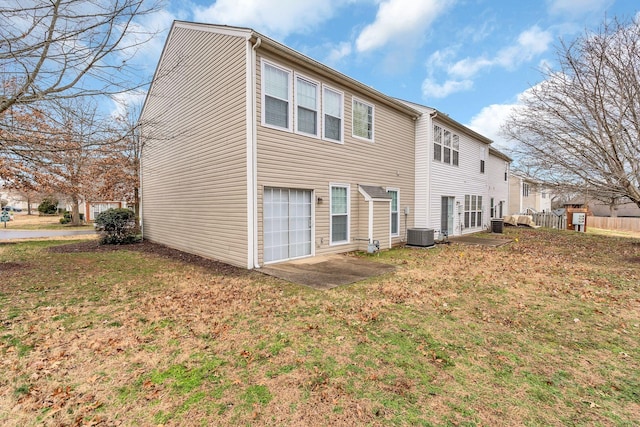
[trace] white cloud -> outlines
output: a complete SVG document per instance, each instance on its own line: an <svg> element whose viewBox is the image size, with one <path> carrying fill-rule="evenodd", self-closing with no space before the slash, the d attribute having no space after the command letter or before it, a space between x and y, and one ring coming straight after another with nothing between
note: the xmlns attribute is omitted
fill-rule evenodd
<svg viewBox="0 0 640 427"><path fill-rule="evenodd" d="M568 15L573 17L590 13L604 11L608 7L612 5L614 1L612 0L547 0L548 10L551 15L562 16Z"/></svg>
<svg viewBox="0 0 640 427"><path fill-rule="evenodd" d="M439 16L452 2L448 0L386 0L381 2L374 22L363 29L356 41L356 48L358 52L370 51L384 46L394 39L406 39L412 37L419 37L425 29L429 27L435 18Z"/></svg>
<svg viewBox="0 0 640 427"><path fill-rule="evenodd" d="M535 57L547 51L553 40L552 34L548 31L543 31L539 27L535 26L522 32L518 37L517 42L500 50L494 58L481 57L475 58L465 58L455 63L448 69L448 73L452 76L460 78L471 78L484 69L495 66L499 66L508 69L512 69L525 62L529 61Z"/></svg>
<svg viewBox="0 0 640 427"><path fill-rule="evenodd" d="M337 45L329 47L329 52L324 61L329 65L335 65L343 59L351 54L352 50L351 43L347 42L342 42Z"/></svg>
<svg viewBox="0 0 640 427"><path fill-rule="evenodd" d="M494 146L500 150L503 150L509 147L509 142L501 134L500 129L510 115L511 115L518 104L492 104L482 109L478 114L473 117L467 126L473 130L481 134L494 141Z"/></svg>
<svg viewBox="0 0 640 427"><path fill-rule="evenodd" d="M443 98L453 93L469 90L473 87L473 82L470 80L462 80L458 81L454 80L447 80L444 84L439 84L430 78L426 78L422 84L422 92L425 97L430 98Z"/></svg>
<svg viewBox="0 0 640 427"><path fill-rule="evenodd" d="M278 38L283 38L292 33L306 32L319 24L332 17L336 9L345 2L337 0L318 1L314 0L217 0L214 4L208 7L194 7L194 17L196 21L208 23L242 26L253 28L266 33L271 37Z"/></svg>

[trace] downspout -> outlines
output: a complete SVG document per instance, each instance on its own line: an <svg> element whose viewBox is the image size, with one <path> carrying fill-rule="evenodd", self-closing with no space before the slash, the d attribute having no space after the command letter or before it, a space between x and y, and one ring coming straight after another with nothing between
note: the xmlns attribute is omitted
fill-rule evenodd
<svg viewBox="0 0 640 427"><path fill-rule="evenodd" d="M256 51L261 46L262 40L258 37L252 47L250 54L250 64L251 70L249 74L250 78L250 99L248 103L250 110L250 131L247 157L248 175L248 198L249 202L248 211L248 220L249 224L248 233L252 233L249 237L250 246L248 256L252 268L259 268L258 227L258 211L257 202L258 198L257 183L257 120L256 105L257 89L256 84L257 80L256 71Z"/></svg>

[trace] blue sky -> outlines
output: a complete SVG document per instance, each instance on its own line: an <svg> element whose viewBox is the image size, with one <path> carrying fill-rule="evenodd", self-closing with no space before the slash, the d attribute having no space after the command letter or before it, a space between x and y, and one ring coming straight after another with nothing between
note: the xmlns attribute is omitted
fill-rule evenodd
<svg viewBox="0 0 640 427"><path fill-rule="evenodd" d="M523 92L541 80L540 67L554 67L555 47L560 39L568 41L614 17L628 20L640 12L640 3L636 0L256 0L167 1L164 10L146 19L143 25L161 32L144 50L146 71L152 72L156 65L170 24L175 19L247 27L252 28L388 95L434 107L495 141L500 148L503 144L498 133L500 125Z"/></svg>

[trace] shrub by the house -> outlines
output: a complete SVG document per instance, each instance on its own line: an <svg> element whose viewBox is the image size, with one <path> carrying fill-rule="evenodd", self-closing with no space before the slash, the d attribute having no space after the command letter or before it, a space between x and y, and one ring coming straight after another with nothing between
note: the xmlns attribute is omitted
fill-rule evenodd
<svg viewBox="0 0 640 427"><path fill-rule="evenodd" d="M96 230L101 235L100 244L126 244L135 242L137 238L136 234L137 230L134 211L123 208L115 209L111 208L99 214L94 221Z"/></svg>

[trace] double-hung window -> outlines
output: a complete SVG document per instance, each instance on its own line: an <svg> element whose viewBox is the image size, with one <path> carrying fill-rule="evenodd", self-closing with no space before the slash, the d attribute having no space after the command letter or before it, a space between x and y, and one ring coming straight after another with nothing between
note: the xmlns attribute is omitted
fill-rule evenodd
<svg viewBox="0 0 640 427"><path fill-rule="evenodd" d="M470 228L482 226L482 209L483 197L474 195L465 195L464 216L464 224L465 228Z"/></svg>
<svg viewBox="0 0 640 427"><path fill-rule="evenodd" d="M352 119L353 123L353 136L373 141L374 137L374 132L373 128L374 124L374 110L373 105L364 102L354 98L353 101Z"/></svg>
<svg viewBox="0 0 640 427"><path fill-rule="evenodd" d="M327 87L323 87L323 139L338 142L342 142L343 126L343 94Z"/></svg>
<svg viewBox="0 0 640 427"><path fill-rule="evenodd" d="M319 96L318 84L302 77L296 76L296 113L297 113L296 128L297 132L311 135L318 136L318 110Z"/></svg>
<svg viewBox="0 0 640 427"><path fill-rule="evenodd" d="M290 71L283 69L263 61L262 74L263 88L263 103L262 107L263 115L263 124L288 130L291 130L290 115L291 96L290 83Z"/></svg>
<svg viewBox="0 0 640 427"><path fill-rule="evenodd" d="M331 230L331 236L330 243L335 244L348 243L349 239L349 185L343 185L335 184L330 187L330 199L331 222L330 226Z"/></svg>
<svg viewBox="0 0 640 427"><path fill-rule="evenodd" d="M399 236L399 190L395 189L386 190L392 198L391 201L390 217L391 227L391 236Z"/></svg>

